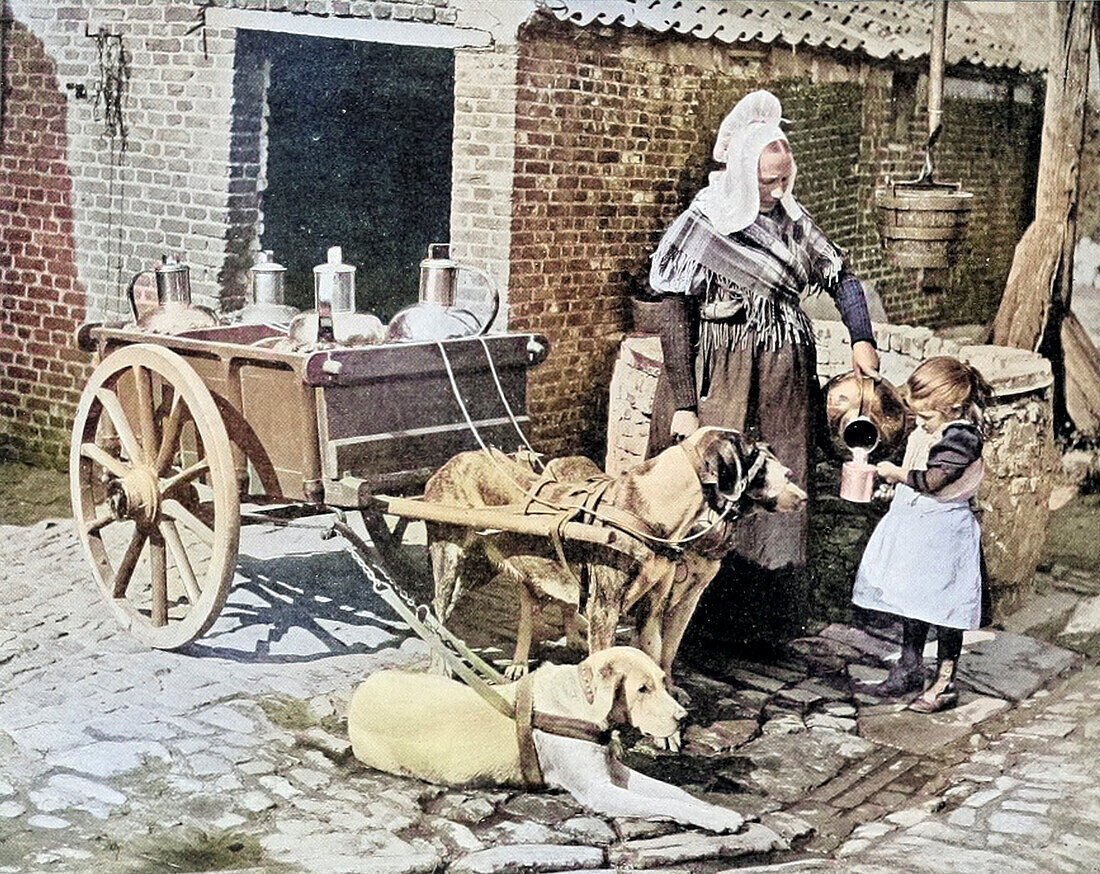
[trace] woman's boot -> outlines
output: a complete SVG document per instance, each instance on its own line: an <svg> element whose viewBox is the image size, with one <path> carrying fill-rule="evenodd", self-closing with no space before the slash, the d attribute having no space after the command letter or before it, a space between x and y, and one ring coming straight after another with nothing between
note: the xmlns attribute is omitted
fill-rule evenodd
<svg viewBox="0 0 1100 874"><path fill-rule="evenodd" d="M890 668L887 678L882 682L869 688L867 691L876 696L886 698L898 698L921 690L924 684L924 671L921 661L907 663L903 658Z"/></svg>

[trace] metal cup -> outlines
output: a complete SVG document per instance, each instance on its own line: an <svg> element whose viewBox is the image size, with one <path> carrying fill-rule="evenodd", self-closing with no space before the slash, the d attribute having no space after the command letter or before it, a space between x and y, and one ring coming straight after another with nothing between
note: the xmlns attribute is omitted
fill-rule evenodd
<svg viewBox="0 0 1100 874"><path fill-rule="evenodd" d="M285 279L286 267L275 262L271 251L265 250L257 253L254 265L250 268L251 280L251 298L253 304L266 304L283 305L285 297Z"/></svg>
<svg viewBox="0 0 1100 874"><path fill-rule="evenodd" d="M315 304L318 312L327 311L335 314L355 311L355 266L342 263L342 250L338 245L328 248L326 263L314 267Z"/></svg>

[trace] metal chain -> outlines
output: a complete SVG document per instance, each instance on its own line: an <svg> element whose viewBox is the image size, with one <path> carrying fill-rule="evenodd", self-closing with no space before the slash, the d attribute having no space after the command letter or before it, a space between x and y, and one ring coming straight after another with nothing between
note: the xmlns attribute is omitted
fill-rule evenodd
<svg viewBox="0 0 1100 874"><path fill-rule="evenodd" d="M445 627L426 605L420 604L394 580L386 570L365 557L376 550L345 522L343 511L335 509L335 519L324 527L303 525L296 521L273 518L260 513L241 513L242 520L270 523L282 528L294 526L322 531L322 538L328 539L339 534L350 547L348 551L369 581L373 590L407 623L411 630L444 659L448 667L497 710L509 718L514 718L514 706L492 688L509 680Z"/></svg>

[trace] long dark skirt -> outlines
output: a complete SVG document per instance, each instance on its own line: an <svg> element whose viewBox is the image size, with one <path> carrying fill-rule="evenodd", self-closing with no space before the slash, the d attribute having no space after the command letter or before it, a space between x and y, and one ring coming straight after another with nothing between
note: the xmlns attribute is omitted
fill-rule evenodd
<svg viewBox="0 0 1100 874"><path fill-rule="evenodd" d="M795 482L808 491L810 486L808 474L815 419L820 403L820 391L816 378L816 353L814 347L787 345L776 351L747 349L727 350L715 356L709 374L701 374L700 386L703 390L698 406L700 424L736 429L768 442L779 459L792 470ZM804 508L793 513L783 514L761 513L738 522L736 553L761 568L774 569L788 566L803 567L807 560L807 512Z"/></svg>
<svg viewBox="0 0 1100 874"><path fill-rule="evenodd" d="M808 613L810 578L806 567L808 524L806 509L786 515L762 513L739 522L735 543L715 580L702 597L684 645L698 654L729 648L758 653L802 632ZM700 424L741 430L770 443L777 456L790 468L797 483L810 492L809 467L815 429L821 427L823 401L816 376L816 352L813 346L786 347L776 352L735 349L719 355L707 374L699 373L698 385L703 391L698 407ZM659 379L653 413L649 454L655 454L672 443L669 430L673 404L667 380Z"/></svg>

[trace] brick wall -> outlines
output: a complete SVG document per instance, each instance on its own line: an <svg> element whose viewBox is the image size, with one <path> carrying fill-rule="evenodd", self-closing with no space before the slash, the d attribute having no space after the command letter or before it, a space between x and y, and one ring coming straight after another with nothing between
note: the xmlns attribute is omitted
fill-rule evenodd
<svg viewBox="0 0 1100 874"><path fill-rule="evenodd" d="M602 454L606 425L606 390L622 331L627 327L629 290L646 281L649 257L663 230L705 180L711 136L731 102L759 82L760 64L754 56L733 60L720 70L693 66L678 59L668 46L631 33L608 36L539 21L521 36L517 73L516 170L509 297L514 329L544 333L551 341L551 358L533 373L529 395L536 445L553 455L579 451L597 457Z"/></svg>
<svg viewBox="0 0 1100 874"><path fill-rule="evenodd" d="M480 266L489 274L503 300L493 328L497 330L512 323L509 299L512 192L515 164L516 51L512 46L493 51L459 51L455 57L455 80L454 147L452 162L451 253L456 260ZM468 295L458 302L473 307L484 298L484 288L475 296L460 272L460 294Z"/></svg>
<svg viewBox="0 0 1100 874"><path fill-rule="evenodd" d="M969 228L956 265L952 268L947 291L927 291L918 285L916 271L891 269L880 253L867 253L870 273L880 278L879 290L892 321L940 327L945 325L992 322L1011 266L1015 245L1031 220L1037 156L1035 149L1041 124L1041 111L1029 104L1015 102L1008 96L1000 99L944 99L943 134L934 151L936 180L958 182L974 195ZM923 143L927 135L927 117L922 111L913 116L908 133L908 149L894 141L878 152L881 174L900 180L915 178L923 160ZM886 269L878 270L873 262L877 259ZM873 226L873 216L866 224Z"/></svg>
<svg viewBox="0 0 1100 874"><path fill-rule="evenodd" d="M36 456L57 464L63 456L70 418L88 369L73 342L74 329L85 319L84 288L77 275L73 227L73 194L66 129L66 99L57 79L57 68L37 36L17 23L8 28L4 47L5 95L0 168L0 307L0 373L0 417L5 423L0 435L0 454Z"/></svg>
<svg viewBox="0 0 1100 874"><path fill-rule="evenodd" d="M5 454L56 465L64 464L71 418L88 373L89 357L74 350L72 331L85 320L121 321L129 315L124 291L135 272L153 267L163 253L181 253L189 264L195 303L228 310L240 303L262 223L264 90L266 71L254 54L236 52L236 30L200 26L207 5L325 16L351 16L417 24L453 25L456 16L444 0L419 0L410 3L272 0L245 4L229 0L7 0L3 13L12 20L5 38L5 113L0 161L0 294L4 295L0 312L0 444ZM125 79L116 117L107 98L112 73Z"/></svg>
<svg viewBox="0 0 1100 874"><path fill-rule="evenodd" d="M891 320L939 326L993 318L1011 262L1013 246L1029 220L1026 189L1033 183L1034 159L1030 145L1038 112L1008 99L998 101L949 99L945 103L945 131L937 150L937 178L961 182L976 195L971 237L946 293L921 290L916 272L891 265L879 244L873 194L886 178L914 179L922 164L926 125L922 79L914 70L896 79L889 67L876 67L840 57L764 49L724 53L707 44L622 30L581 30L539 20L523 30L518 67L516 176L510 293L514 328L546 333L553 342L552 358L535 373L530 398L538 444L552 452L602 450L607 386L620 333L629 328L626 301L630 288L645 278L650 256L663 230L705 182L714 132L729 107L754 87L768 87L781 98L799 171L798 197L827 233L847 251L857 273L877 284Z"/></svg>
<svg viewBox="0 0 1100 874"><path fill-rule="evenodd" d="M6 48L12 77L24 57L35 57L45 73L8 94L6 135L53 107L49 125L35 123L34 136L52 140L54 164L42 163L37 142L33 165L60 199L49 201L42 233L69 235L48 260L13 222L34 222L45 206L25 180L27 155L14 139L0 156L8 229L3 240L5 309L0 321L5 355L15 358L15 343L31 343L29 320L36 326L34 371L65 374L67 389L31 386L28 374L7 367L0 381L2 434L21 434L26 449L57 458L82 381L69 330L83 319L125 319L124 291L131 276L169 252L182 253L190 264L196 303L230 308L240 301L263 219L265 68L231 27L201 26L208 6L335 20L353 16L403 27L496 28L487 50L457 49L451 235L456 256L487 268L506 297L498 326L545 333L554 345L549 361L533 373L530 401L536 443L550 452L602 453L607 388L614 353L628 318L627 293L646 273L650 254L665 227L705 182L713 134L730 105L753 87L772 86L785 100L800 169L799 195L825 230L848 249L859 272L877 281L894 320L932 322L992 312L1022 221L1017 195L1026 164L1020 157L1036 115L1017 105L1002 119L1004 106L949 104L943 169L976 191L974 249L960 275L960 294L940 299L913 290L911 280L882 260L870 205L874 186L886 172L919 165L920 112L900 112L892 70L835 54L710 44L700 40L623 30L574 27L537 18L513 38L524 3L492 8L434 0L400 3L353 0L90 0L8 0L13 25ZM116 125L98 88L112 71L129 73ZM114 36L123 50L124 68L107 64ZM33 413L36 431L23 428Z"/></svg>

